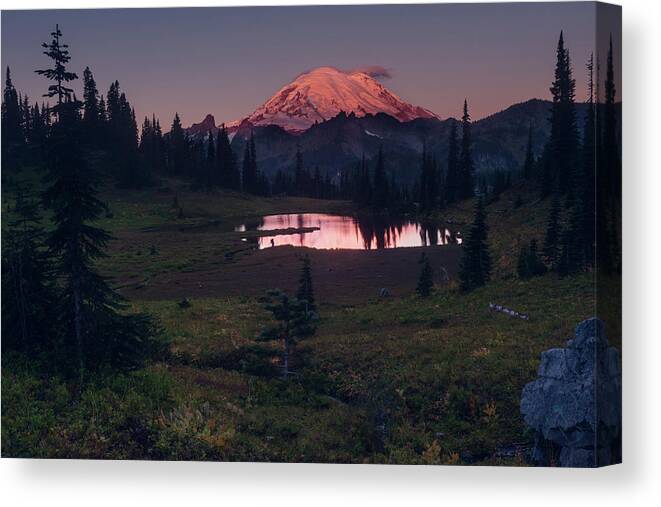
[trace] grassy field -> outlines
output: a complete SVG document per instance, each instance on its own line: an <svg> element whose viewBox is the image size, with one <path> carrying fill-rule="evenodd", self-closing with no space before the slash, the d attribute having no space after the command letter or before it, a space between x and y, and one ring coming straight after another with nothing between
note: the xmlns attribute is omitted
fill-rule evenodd
<svg viewBox="0 0 661 507"><path fill-rule="evenodd" d="M311 251L313 275L321 316L317 334L299 345L293 359L297 375L284 382L269 355L257 347L256 335L269 318L256 299L267 287L295 288L301 250L287 246L258 252L247 247L233 228L247 218L278 212L351 212L350 203L291 198L262 199L229 192L209 193L192 192L174 180L153 191L131 192L107 189L102 193L110 208L102 223L116 238L100 268L129 299L134 309L147 311L158 318L172 349L168 360L127 375L98 375L79 399L64 380L38 372L18 358L3 357L2 388L2 453L8 456L218 460L239 460L450 464L525 464L516 450L532 442L518 411L522 386L534 378L541 351L564 344L578 322L595 314L594 276L589 274L561 279L551 274L524 282L515 273L519 245L533 237L542 240L548 203L539 201L527 189L514 188L489 206L490 242L495 263L492 283L467 295L458 291L454 277L460 253L459 247L426 247L434 262L449 267L450 283L437 284L433 296L423 300L414 295L420 248L401 249L394 253ZM436 218L461 226L471 220L473 203L467 202ZM528 322L488 310L491 301L530 314ZM11 185L3 187L3 228L11 209ZM376 288L388 286L394 296L379 299ZM615 325L609 341L621 344ZM191 306L183 309L176 303L187 297Z"/></svg>

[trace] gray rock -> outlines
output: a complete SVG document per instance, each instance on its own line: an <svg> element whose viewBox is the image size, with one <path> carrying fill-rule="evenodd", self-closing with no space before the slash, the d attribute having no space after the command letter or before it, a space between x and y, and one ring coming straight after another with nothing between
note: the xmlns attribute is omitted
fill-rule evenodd
<svg viewBox="0 0 661 507"><path fill-rule="evenodd" d="M593 318L582 322L577 326L574 338L568 341L565 348L555 348L543 352L538 370L538 378L524 387L521 400L521 412L527 425L536 431L536 444L532 454L535 461L542 465L557 464L568 467L595 467L621 462L621 362L618 350L608 346L602 321Z"/></svg>

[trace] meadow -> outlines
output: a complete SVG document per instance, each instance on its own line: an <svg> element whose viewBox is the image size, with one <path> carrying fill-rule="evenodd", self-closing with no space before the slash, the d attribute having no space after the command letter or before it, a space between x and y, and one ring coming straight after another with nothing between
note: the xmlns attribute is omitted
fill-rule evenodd
<svg viewBox="0 0 661 507"><path fill-rule="evenodd" d="M594 274L586 273L561 278L554 273L521 281L515 272L519 246L535 237L541 242L549 205L522 183L514 186L488 205L489 242L494 264L491 283L468 293L460 292L455 277L462 247L438 246L366 252L322 251L290 247L256 250L241 240L248 234L234 231L245 219L278 212L355 213L350 202L295 198L267 198L226 191L196 192L174 178L146 191L119 191L109 186L100 193L109 210L99 223L116 237L98 267L130 302L131 310L145 311L157 318L170 351L165 356L134 373L98 372L81 394L63 378L11 354L3 354L2 455L19 457L379 463L436 464L526 464L525 453L533 441L519 414L520 389L535 377L541 351L566 343L577 323L595 313ZM316 334L298 344L293 356L295 374L285 381L273 359L272 346L256 342L260 329L271 319L258 299L269 288L295 289L303 253L309 253L320 318ZM430 253L433 267L447 266L449 282L437 278L432 296L420 299L414 291L419 269L417 262L422 250ZM469 199L433 217L439 224L451 223L460 228L471 221L474 202ZM3 227L11 213L14 179L3 183ZM529 315L529 321L490 311L489 303L500 304ZM619 347L618 322L608 323L609 340ZM380 298L379 287L387 287L392 295Z"/></svg>

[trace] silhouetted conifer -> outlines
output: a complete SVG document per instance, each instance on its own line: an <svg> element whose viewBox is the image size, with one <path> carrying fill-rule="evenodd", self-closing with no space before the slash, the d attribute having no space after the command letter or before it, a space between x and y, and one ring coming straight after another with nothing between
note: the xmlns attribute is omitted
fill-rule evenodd
<svg viewBox="0 0 661 507"><path fill-rule="evenodd" d="M577 166L579 140L576 122L575 101L575 82L573 78L569 53L564 44L563 34L561 31L556 52L556 64L554 80L550 89L553 99L550 119L551 131L548 143L548 162L547 174L556 184L552 187L564 194L570 191Z"/></svg>
<svg viewBox="0 0 661 507"><path fill-rule="evenodd" d="M433 289L433 270L429 262L427 255L423 252L418 262L421 267L416 289L416 293L421 297L428 297L431 293Z"/></svg>
<svg viewBox="0 0 661 507"><path fill-rule="evenodd" d="M179 115L176 112L168 137L168 167L169 171L172 175L181 177L186 175L188 167L188 141L185 133L183 129Z"/></svg>
<svg viewBox="0 0 661 507"><path fill-rule="evenodd" d="M377 157L374 175L374 195L372 204L379 209L387 208L389 204L390 195L389 197L388 178L385 170L382 145L380 146Z"/></svg>
<svg viewBox="0 0 661 507"><path fill-rule="evenodd" d="M54 107L59 120L52 127L47 146L47 180L49 185L44 194L44 203L52 213L54 227L47 240L51 253L57 261L58 279L62 281L57 310L59 327L61 331L61 351L65 362L73 357L77 360L77 369L82 385L85 370L103 364L128 369L138 366L154 349L152 338L154 330L151 320L145 315L123 315L122 299L96 271L96 261L103 255L110 234L91 224L103 215L107 208L96 196L97 176L86 161L81 150L81 122L78 112L82 104L71 98L71 91L62 84L76 78L74 74L66 71L65 64L70 57L62 58L60 41L61 33L57 27L48 55L54 60L55 70L38 72L56 83L49 87L49 96L58 96L58 104Z"/></svg>
<svg viewBox="0 0 661 507"><path fill-rule="evenodd" d="M454 203L457 199L459 195L459 189L458 144L457 125L455 121L452 121L448 143L448 151L447 168L445 188L446 200L448 204Z"/></svg>
<svg viewBox="0 0 661 507"><path fill-rule="evenodd" d="M20 107L17 92L12 82L10 70L8 66L6 72L5 89L4 87L2 106L2 129L2 137L3 153L10 143L24 143L23 135L21 127L21 118Z"/></svg>
<svg viewBox="0 0 661 507"><path fill-rule="evenodd" d="M99 126L101 119L101 115L99 109L99 96L95 80L89 67L86 67L83 73L84 90L83 97L83 118L86 134L91 142L100 142L100 137Z"/></svg>
<svg viewBox="0 0 661 507"><path fill-rule="evenodd" d="M308 302L308 311L317 312L312 281L311 264L309 255L302 258L302 267L298 290L296 296L298 300Z"/></svg>
<svg viewBox="0 0 661 507"><path fill-rule="evenodd" d="M471 151L471 146L472 142L471 135L471 121L468 109L467 99L464 102L462 120L462 129L461 152L459 162L459 198L466 199L474 196L474 170Z"/></svg>
<svg viewBox="0 0 661 507"><path fill-rule="evenodd" d="M271 313L276 323L264 329L258 337L258 341L283 341L282 359L283 375L286 380L290 373L290 356L292 348L303 338L313 335L316 331L316 313L310 310L307 301L289 297L286 293L277 289L268 291L263 299L264 308Z"/></svg>
<svg viewBox="0 0 661 507"><path fill-rule="evenodd" d="M460 286L463 291L469 291L486 284L490 278L491 272L491 258L488 245L488 226L486 220L486 212L483 199L479 198L476 205L473 224L463 242L463 254L460 267Z"/></svg>
<svg viewBox="0 0 661 507"><path fill-rule="evenodd" d="M543 250L544 256L551 267L555 267L558 259L560 246L559 244L561 235L560 224L560 215L561 209L559 197L556 195L553 200L550 208L548 217Z"/></svg>
<svg viewBox="0 0 661 507"><path fill-rule="evenodd" d="M521 248L517 265L517 270L518 276L522 279L528 279L532 277L541 275L546 272L546 268L539 254L536 240L532 239L529 244L524 246Z"/></svg>
<svg viewBox="0 0 661 507"><path fill-rule="evenodd" d="M53 312L56 302L52 261L44 245L45 233L41 223L37 201L19 189L15 207L2 243L2 328L3 332L2 341L3 350L11 349L33 354L39 351L45 352L47 347L54 340L52 322L55 316Z"/></svg>

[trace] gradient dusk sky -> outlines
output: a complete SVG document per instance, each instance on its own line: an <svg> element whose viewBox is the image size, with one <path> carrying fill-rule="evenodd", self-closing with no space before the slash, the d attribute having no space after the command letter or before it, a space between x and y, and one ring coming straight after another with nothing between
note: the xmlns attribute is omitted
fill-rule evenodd
<svg viewBox="0 0 661 507"><path fill-rule="evenodd" d="M186 127L212 112L218 123L243 118L300 73L311 68L328 65L343 69L376 65L388 68L392 76L381 81L405 100L432 110L443 117L460 115L464 96L468 99L475 120L530 98L549 98L549 86L553 76L556 43L561 28L573 62L579 101L585 98L586 78L585 63L594 47L595 3L535 3L294 7L2 11L2 65L11 67L13 81L18 90L41 102L48 83L32 71L51 64L41 52L40 43L50 40L49 34L58 22L72 54L70 66L81 78L84 67L89 64L102 94L115 78L135 108L139 124L144 116L155 113L167 131L176 110ZM613 24L616 66L620 64L620 27ZM73 85L81 96L81 80Z"/></svg>

